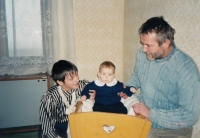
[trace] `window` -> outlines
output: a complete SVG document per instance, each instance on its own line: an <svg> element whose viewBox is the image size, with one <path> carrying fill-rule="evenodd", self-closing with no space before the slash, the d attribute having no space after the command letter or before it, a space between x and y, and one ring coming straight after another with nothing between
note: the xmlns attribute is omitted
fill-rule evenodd
<svg viewBox="0 0 200 138"><path fill-rule="evenodd" d="M44 72L46 72L52 64L53 59L52 46L53 42L52 37L52 30L51 18L51 1L49 0L0 0L0 75L8 74L21 75L34 74Z"/></svg>
<svg viewBox="0 0 200 138"><path fill-rule="evenodd" d="M13 58L15 54L17 57L30 56L42 56L43 54L42 40L42 36L41 19L40 0L24 0L12 1L6 0L5 6L5 10L7 22L7 36L8 52L8 56Z"/></svg>

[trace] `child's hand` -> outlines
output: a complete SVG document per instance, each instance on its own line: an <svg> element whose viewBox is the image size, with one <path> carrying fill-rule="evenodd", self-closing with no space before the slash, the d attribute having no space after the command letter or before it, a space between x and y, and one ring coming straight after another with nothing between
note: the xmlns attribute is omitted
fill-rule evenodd
<svg viewBox="0 0 200 138"><path fill-rule="evenodd" d="M131 87L130 90L132 92L135 94L136 93L136 89L133 87Z"/></svg>
<svg viewBox="0 0 200 138"><path fill-rule="evenodd" d="M84 95L82 97L81 95L80 101L85 101L87 97Z"/></svg>
<svg viewBox="0 0 200 138"><path fill-rule="evenodd" d="M89 90L90 92L89 91L90 98L89 99L93 101L95 99L96 91L94 90Z"/></svg>

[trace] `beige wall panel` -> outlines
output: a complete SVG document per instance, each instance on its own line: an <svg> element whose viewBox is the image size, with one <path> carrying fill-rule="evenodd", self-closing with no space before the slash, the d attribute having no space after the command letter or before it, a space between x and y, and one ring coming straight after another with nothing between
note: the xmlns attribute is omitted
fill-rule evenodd
<svg viewBox="0 0 200 138"><path fill-rule="evenodd" d="M116 68L116 73L117 79L122 80L123 78L123 65L122 61L123 51L123 34L124 12L124 0L74 0L74 13L75 41L77 65L79 70L79 74L81 79L86 79L91 81L95 79L98 71L99 66L103 61L107 60L111 61L115 64Z"/></svg>

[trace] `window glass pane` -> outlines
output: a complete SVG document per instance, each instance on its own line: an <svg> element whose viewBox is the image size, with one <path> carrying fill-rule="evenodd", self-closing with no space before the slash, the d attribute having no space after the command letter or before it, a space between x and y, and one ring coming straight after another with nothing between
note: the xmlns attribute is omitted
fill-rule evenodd
<svg viewBox="0 0 200 138"><path fill-rule="evenodd" d="M12 0L14 1L6 1L6 5L7 27L8 36L9 56L11 57L15 56L19 57L26 56L43 56L42 38L41 17L40 0L16 0L18 1Z"/></svg>

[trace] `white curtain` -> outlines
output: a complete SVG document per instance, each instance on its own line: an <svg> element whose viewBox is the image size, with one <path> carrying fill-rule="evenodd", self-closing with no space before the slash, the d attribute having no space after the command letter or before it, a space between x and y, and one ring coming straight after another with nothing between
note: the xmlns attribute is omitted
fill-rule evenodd
<svg viewBox="0 0 200 138"><path fill-rule="evenodd" d="M54 29L54 45L55 45L53 50L54 54L54 62L59 60L62 59L68 60L74 63L76 63L76 59L74 41L74 35L73 8L73 0L52 0L53 8L53 16L55 19L54 21L53 19Z"/></svg>
<svg viewBox="0 0 200 138"><path fill-rule="evenodd" d="M41 10L41 14L33 14L27 9L23 11L16 17L12 18L8 18L8 14L6 8L6 2L12 3L12 7L10 7L12 10L11 14L15 14L15 12L17 5L28 4L32 4L31 8L35 9L34 8L38 3L32 0L17 0L19 1L11 0L0 0L0 75L10 74L17 75L38 74L36 73L46 72L50 73L53 63L61 59L69 60L75 63L76 62L75 55L74 41L73 12L73 0L40 0L39 2ZM21 52L22 56L17 55L17 47L23 45L24 43L19 44L19 36L22 37L21 39L31 42L29 38L34 35L36 39L29 45L25 45L26 48L30 47L34 48L38 46L39 40L41 39L42 50L31 51L27 52ZM15 30L20 30L18 31L13 31L13 55L9 53L10 40L12 40L8 38L10 29ZM36 56L32 53L35 52Z"/></svg>

